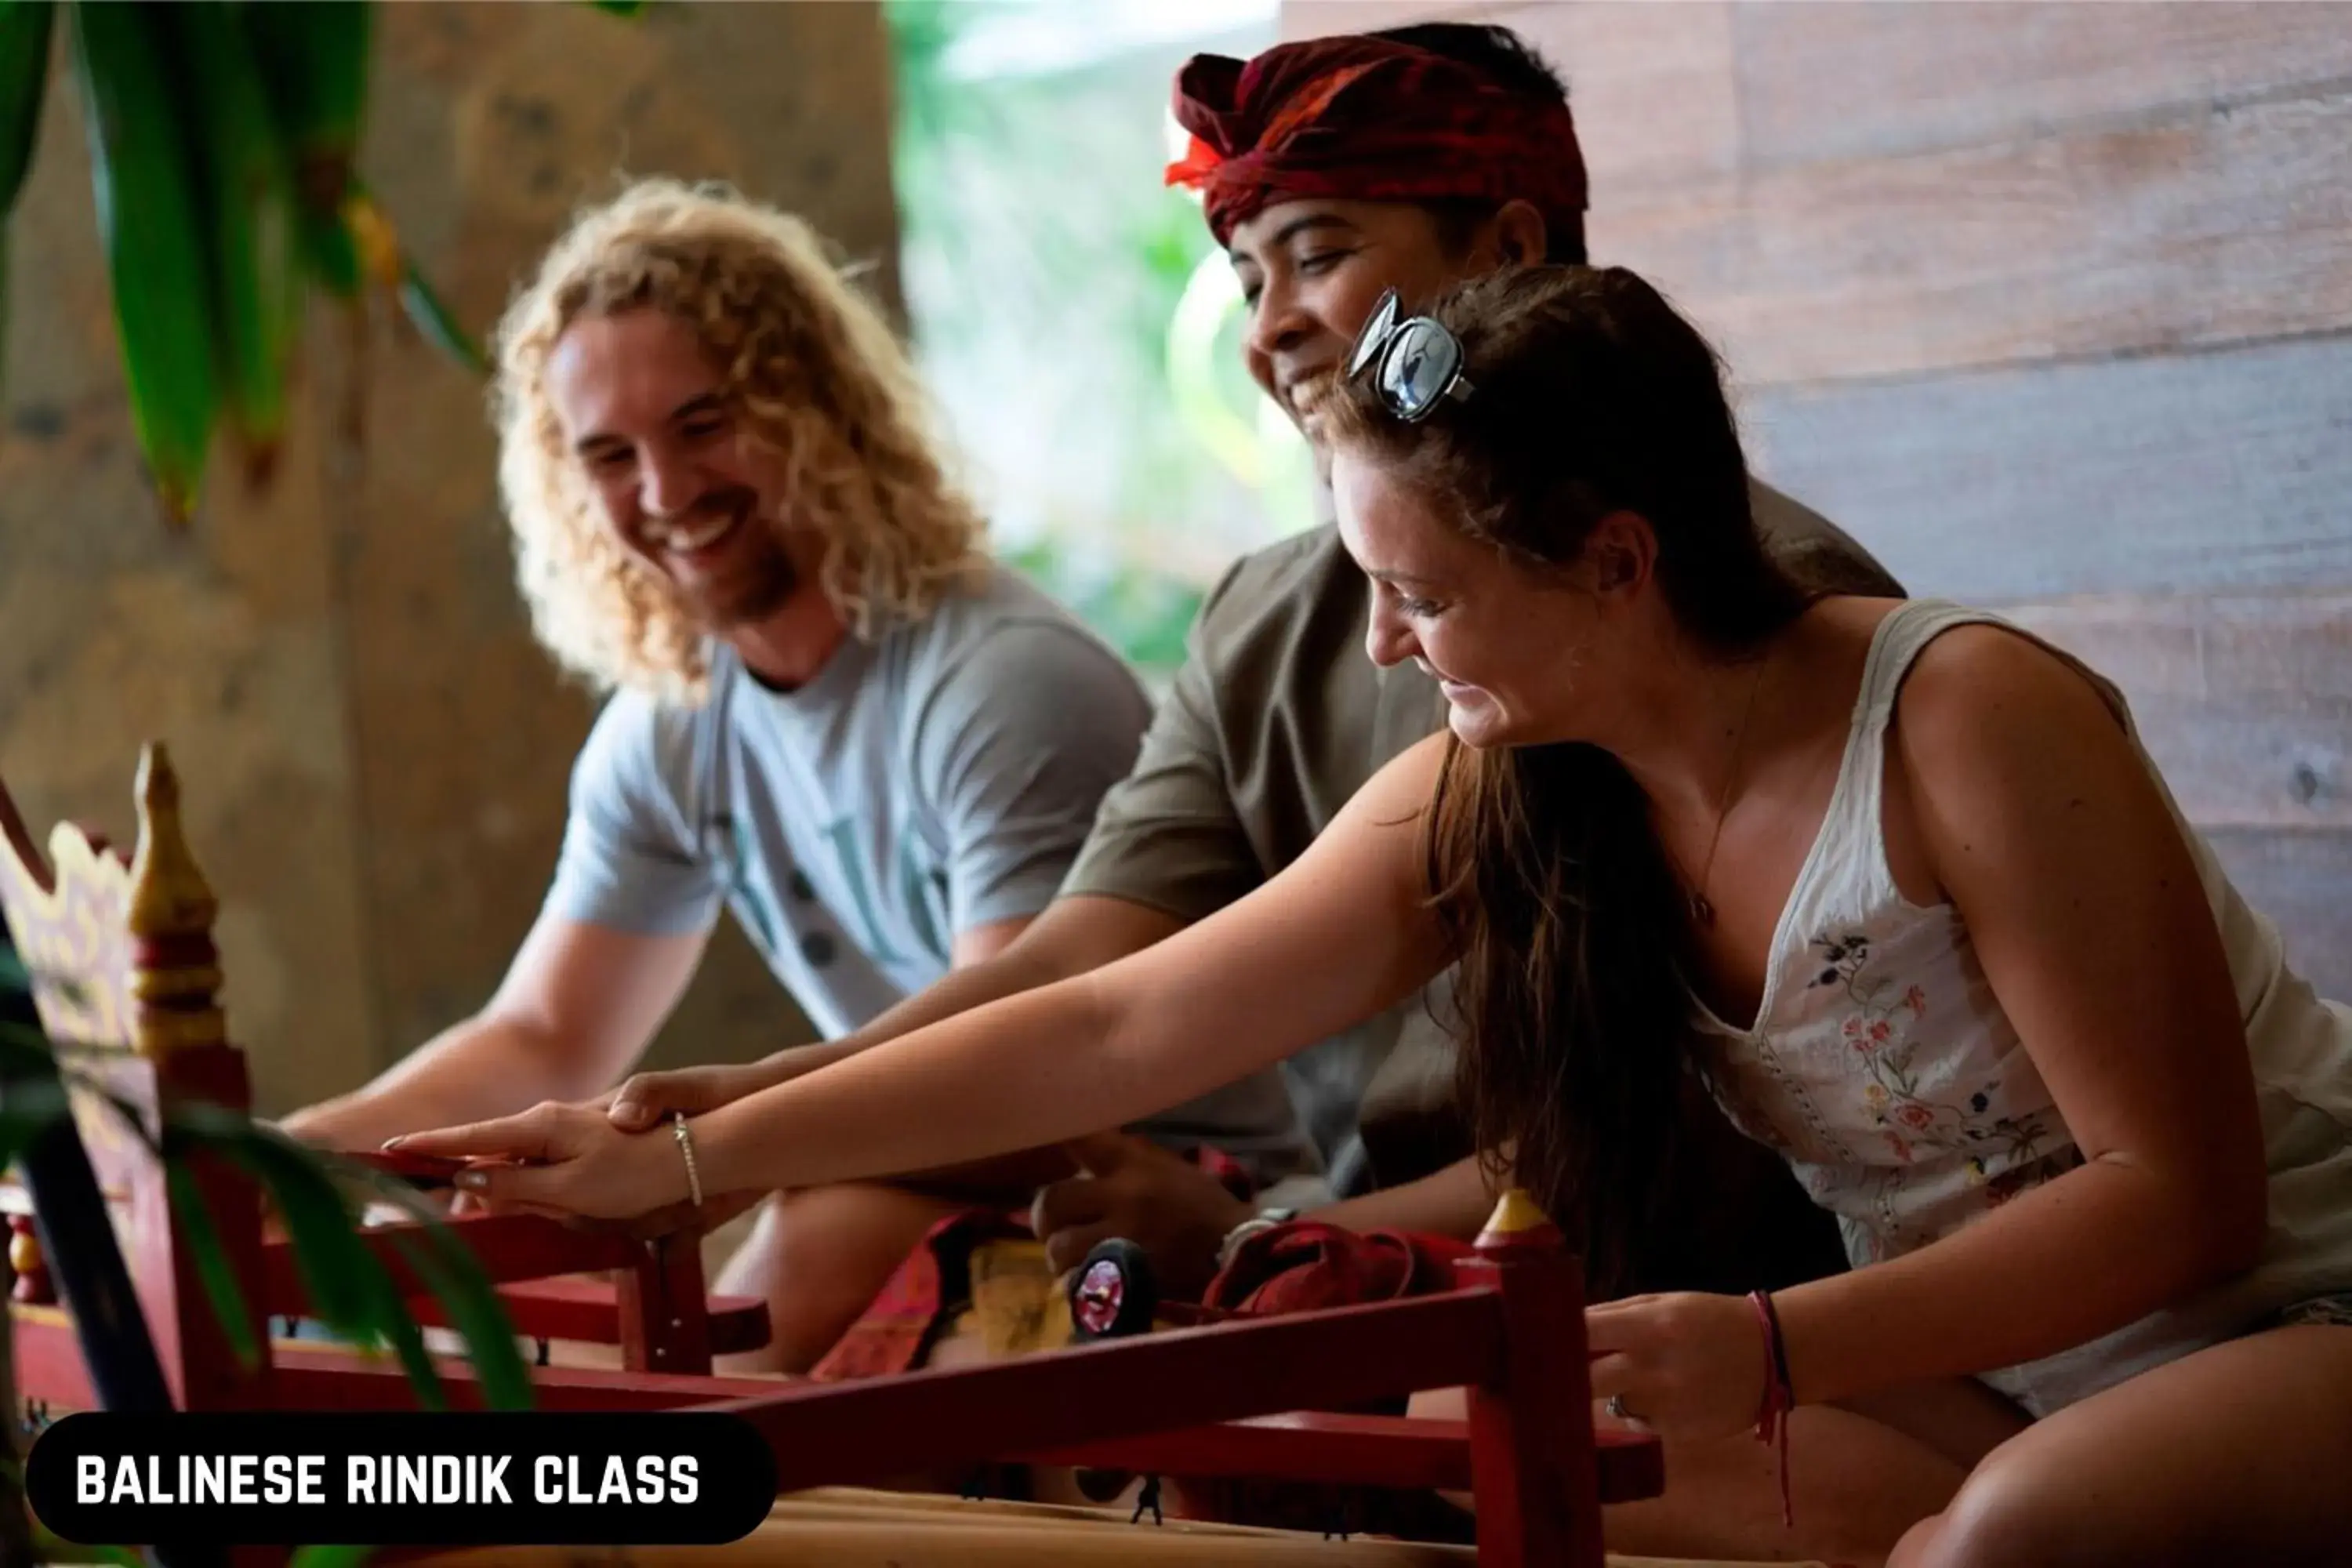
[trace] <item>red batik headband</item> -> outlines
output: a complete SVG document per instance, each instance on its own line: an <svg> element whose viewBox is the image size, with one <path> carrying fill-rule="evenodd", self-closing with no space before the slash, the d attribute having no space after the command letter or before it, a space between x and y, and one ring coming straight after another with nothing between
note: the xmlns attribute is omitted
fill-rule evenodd
<svg viewBox="0 0 2352 1568"><path fill-rule="evenodd" d="M1223 56L1197 55L1178 72L1173 113L1192 138L1187 157L1167 166L1166 183L1200 190L1208 223L1221 244L1228 243L1233 227L1273 202L1312 197L1403 201L1469 198L1529 201L1556 228L1580 227L1587 204L1586 174L1568 106L1500 87L1473 67L1423 49L1368 37L1341 37L1280 46L1244 62Z"/></svg>

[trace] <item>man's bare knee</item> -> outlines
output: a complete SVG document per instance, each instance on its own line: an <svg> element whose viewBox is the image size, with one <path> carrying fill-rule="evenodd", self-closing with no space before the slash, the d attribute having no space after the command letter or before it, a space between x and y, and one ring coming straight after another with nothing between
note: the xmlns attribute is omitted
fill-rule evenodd
<svg viewBox="0 0 2352 1568"><path fill-rule="evenodd" d="M911 1224L927 1227L941 1205L896 1188L863 1184L846 1184L799 1190L780 1196L780 1238L785 1256L832 1257L846 1250L870 1250L877 1246L877 1232L883 1229L895 1233Z"/></svg>
<svg viewBox="0 0 2352 1568"><path fill-rule="evenodd" d="M770 1199L751 1234L722 1275L721 1289L733 1293L759 1293L768 1302L772 1343L738 1364L761 1370L801 1373L814 1366L863 1312L932 1225L959 1205L879 1184L847 1184L779 1194Z"/></svg>

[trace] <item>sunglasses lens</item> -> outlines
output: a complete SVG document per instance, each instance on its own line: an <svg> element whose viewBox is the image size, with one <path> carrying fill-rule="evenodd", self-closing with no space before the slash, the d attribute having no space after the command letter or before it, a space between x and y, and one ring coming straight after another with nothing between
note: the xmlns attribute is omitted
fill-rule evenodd
<svg viewBox="0 0 2352 1568"><path fill-rule="evenodd" d="M1460 367L1460 344L1432 321L1417 321L1405 324L1382 363L1379 388L1391 408L1401 416L1412 420L1426 413L1444 395Z"/></svg>
<svg viewBox="0 0 2352 1568"><path fill-rule="evenodd" d="M1359 374L1378 353L1394 327L1399 310L1399 298L1392 289L1383 294L1361 331L1349 366L1348 374L1351 378Z"/></svg>

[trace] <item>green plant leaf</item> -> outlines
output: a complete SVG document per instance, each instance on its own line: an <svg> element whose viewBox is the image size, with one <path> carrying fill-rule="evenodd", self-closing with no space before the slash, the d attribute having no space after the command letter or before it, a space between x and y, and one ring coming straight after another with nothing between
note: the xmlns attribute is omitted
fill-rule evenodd
<svg viewBox="0 0 2352 1568"><path fill-rule="evenodd" d="M173 5L167 13L184 68L176 76L187 140L196 151L200 221L205 228L215 295L215 347L231 423L244 446L249 472L258 479L268 472L286 417L287 383L303 302L303 263L297 230L293 181L253 51L229 8L215 2Z"/></svg>
<svg viewBox="0 0 2352 1568"><path fill-rule="evenodd" d="M0 0L0 219L12 211L36 150L50 55L55 7L51 0Z"/></svg>
<svg viewBox="0 0 2352 1568"><path fill-rule="evenodd" d="M517 1346L516 1330L496 1291L444 1220L416 1189L385 1173L361 1167L358 1174L389 1201L406 1211L423 1225L423 1244L413 1237L394 1237L394 1247L448 1312L449 1322L464 1339L483 1403L490 1408L527 1410L535 1404L529 1371Z"/></svg>
<svg viewBox="0 0 2352 1568"><path fill-rule="evenodd" d="M312 1150L247 1119L208 1107L175 1108L173 1122L253 1172L275 1197L322 1319L349 1337L390 1340L430 1407L442 1408L439 1380L425 1351L421 1331L384 1267L358 1239L355 1208L336 1184L342 1180L388 1200L422 1222L420 1238L394 1237L394 1246L446 1310L466 1342L479 1394L489 1408L528 1409L533 1402L528 1370L516 1345L516 1331L479 1265L416 1189L385 1173ZM359 1287L354 1300L330 1312L311 1273L313 1261L331 1262ZM289 1188L300 1196L301 1220L286 1199ZM340 1220L327 1235L329 1205Z"/></svg>
<svg viewBox="0 0 2352 1568"><path fill-rule="evenodd" d="M403 279L398 297L407 316L429 342L463 365L479 374L488 374L488 363L480 346L465 331L417 268L413 259L403 256Z"/></svg>
<svg viewBox="0 0 2352 1568"><path fill-rule="evenodd" d="M126 1548L110 1545L87 1545L65 1542L35 1519L32 1529L37 1561L58 1563L103 1563L126 1568L146 1568L145 1559Z"/></svg>
<svg viewBox="0 0 2352 1568"><path fill-rule="evenodd" d="M360 1239L358 1216L330 1178L322 1156L236 1112L201 1103L173 1106L167 1115L161 1150L134 1107L92 1086L157 1158L174 1165L196 1150L211 1152L244 1170L266 1190L287 1232L311 1307L336 1334L362 1346L390 1342L425 1409L446 1409L446 1400L437 1371L425 1351L422 1333L385 1268Z"/></svg>
<svg viewBox="0 0 2352 1568"><path fill-rule="evenodd" d="M294 184L296 234L310 275L339 299L356 300L362 283L359 256L342 210L352 184L352 166L364 115L373 14L369 0L276 0L236 6L236 18L259 68Z"/></svg>
<svg viewBox="0 0 2352 1568"><path fill-rule="evenodd" d="M268 87L272 110L298 166L321 160L349 164L359 139L365 111L373 16L371 0L275 0L236 6L236 20L249 43Z"/></svg>
<svg viewBox="0 0 2352 1568"><path fill-rule="evenodd" d="M244 1295L193 1173L178 1162L164 1163L168 1194L173 1212L210 1303L242 1368L250 1372L259 1364L259 1351Z"/></svg>
<svg viewBox="0 0 2352 1568"><path fill-rule="evenodd" d="M236 1125L202 1133L183 1119L184 1108L174 1112L173 1131L192 1135L254 1176L269 1193L292 1245L309 1294L321 1319L339 1333L362 1344L389 1342L426 1409L446 1409L446 1392L424 1345L422 1332L399 1295L387 1270L360 1239L357 1216L314 1153L240 1118Z"/></svg>
<svg viewBox="0 0 2352 1568"><path fill-rule="evenodd" d="M9 318L9 268L8 220L36 151L50 55L55 7L51 0L0 0L0 366L5 366L7 321Z"/></svg>
<svg viewBox="0 0 2352 1568"><path fill-rule="evenodd" d="M291 1557L289 1568L359 1568L373 1557L378 1548L370 1546L331 1545L312 1545L298 1549Z"/></svg>
<svg viewBox="0 0 2352 1568"><path fill-rule="evenodd" d="M297 208L297 231L310 276L340 300L357 301L362 280L358 246L339 204L330 209L314 206L307 199Z"/></svg>
<svg viewBox="0 0 2352 1568"><path fill-rule="evenodd" d="M393 1236L394 1248L447 1310L452 1325L458 1330L467 1343L478 1390L485 1405L496 1409L526 1410L533 1405L530 1375L516 1343L513 1330L494 1292L478 1281L470 1289L446 1258L410 1236Z"/></svg>
<svg viewBox="0 0 2352 1568"><path fill-rule="evenodd" d="M0 1021L0 1062L11 1069L25 1068L40 1077L48 1077L49 1064L66 1065L120 1057L120 1048L68 1041L52 1041L37 1029Z"/></svg>
<svg viewBox="0 0 2352 1568"><path fill-rule="evenodd" d="M0 1076L46 1076L56 1058L45 1037L37 1030L0 1021Z"/></svg>
<svg viewBox="0 0 2352 1568"><path fill-rule="evenodd" d="M172 41L162 6L76 0L70 14L76 79L88 127L99 226L110 273L116 325L138 439L169 521L184 525L193 515L201 487L220 395L214 358L209 268L188 151L172 107Z"/></svg>
<svg viewBox="0 0 2352 1568"><path fill-rule="evenodd" d="M345 1181L396 1205L422 1222L418 1237L394 1236L392 1243L465 1339L480 1397L489 1409L529 1409L535 1401L511 1320L474 1258L417 1190L390 1174L309 1148L236 1112L208 1105L175 1105L167 1118L168 1149L159 1152L134 1108L96 1084L84 1086L105 1100L176 1176L185 1176L181 1162L191 1149L205 1149L236 1163L268 1189L288 1232L315 1310L338 1334L362 1343L390 1341L427 1408L446 1408L437 1374L425 1351L422 1333L387 1270L360 1239L356 1207L336 1184ZM244 1303L232 1278L225 1293L207 1288L215 1307L242 1322ZM205 1217L205 1233L224 1270L227 1261ZM192 1182L173 1197L201 1211ZM205 1244L190 1236L201 1259Z"/></svg>
<svg viewBox="0 0 2352 1568"><path fill-rule="evenodd" d="M11 1080L4 1098L0 1098L0 1170L4 1170L48 1127L69 1113L69 1100L65 1086L53 1076L32 1077L28 1079L16 1061L0 1069L0 1076Z"/></svg>

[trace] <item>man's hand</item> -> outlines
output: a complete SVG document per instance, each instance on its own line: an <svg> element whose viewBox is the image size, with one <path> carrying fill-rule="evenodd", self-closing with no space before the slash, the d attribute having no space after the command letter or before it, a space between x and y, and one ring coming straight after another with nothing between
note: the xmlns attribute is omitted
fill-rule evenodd
<svg viewBox="0 0 2352 1568"><path fill-rule="evenodd" d="M614 1126L628 1131L645 1131L667 1120L675 1110L696 1116L801 1075L824 1063L818 1061L798 1062L794 1052L784 1052L755 1063L714 1065L634 1074L616 1089L607 1093L599 1102Z"/></svg>
<svg viewBox="0 0 2352 1568"><path fill-rule="evenodd" d="M377 1147L384 1137L371 1125L351 1126L354 1122L371 1122L370 1108L359 1096L348 1096L294 1110L274 1121L274 1129L290 1140L314 1149L330 1152L361 1152Z"/></svg>
<svg viewBox="0 0 2352 1568"><path fill-rule="evenodd" d="M1122 1237L1145 1248L1163 1289L1181 1299L1195 1299L1216 1271L1218 1247L1227 1232L1255 1211L1206 1171L1156 1144L1122 1133L1108 1131L1064 1146L1082 1173L1040 1188L1032 1206L1032 1228L1045 1242L1049 1265L1057 1274L1076 1267L1097 1241Z"/></svg>

